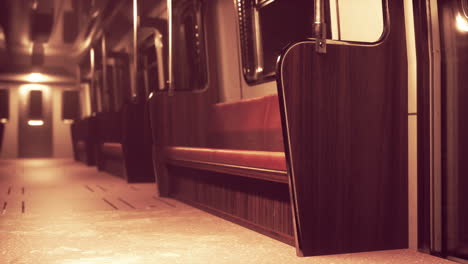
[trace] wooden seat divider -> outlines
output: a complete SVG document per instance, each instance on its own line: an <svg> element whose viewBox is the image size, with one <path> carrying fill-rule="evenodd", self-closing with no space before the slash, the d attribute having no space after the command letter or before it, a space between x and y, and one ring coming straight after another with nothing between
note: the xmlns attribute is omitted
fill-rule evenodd
<svg viewBox="0 0 468 264"><path fill-rule="evenodd" d="M126 176L124 163L124 159L121 142L121 131L122 129L121 112L101 112L96 114L97 124L98 152L97 165L98 169L108 172L119 177L125 178Z"/></svg>
<svg viewBox="0 0 468 264"><path fill-rule="evenodd" d="M114 175L124 178L128 183L147 182L155 182L151 156L151 136L144 134L151 129L148 126L149 120L146 119L146 108L144 103L127 103L122 107L121 111L113 112L102 112L97 114L98 148L98 169L106 171Z"/></svg>
<svg viewBox="0 0 468 264"><path fill-rule="evenodd" d="M74 155L75 160L80 161L90 166L96 165L97 142L96 141L96 122L95 117L87 117L83 119L75 120L71 127L72 143Z"/></svg>

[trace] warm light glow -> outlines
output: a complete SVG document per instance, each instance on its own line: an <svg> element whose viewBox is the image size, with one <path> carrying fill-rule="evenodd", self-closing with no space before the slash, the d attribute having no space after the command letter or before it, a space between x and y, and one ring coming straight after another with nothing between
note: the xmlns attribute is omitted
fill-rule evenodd
<svg viewBox="0 0 468 264"><path fill-rule="evenodd" d="M36 84L24 84L26 85L21 85L19 89L20 95L24 97L27 96L30 91L34 90L38 90L42 91L46 94L47 93L48 95L50 87L46 85Z"/></svg>
<svg viewBox="0 0 468 264"><path fill-rule="evenodd" d="M34 10L36 10L38 6L38 0L33 0L33 2L31 8Z"/></svg>
<svg viewBox="0 0 468 264"><path fill-rule="evenodd" d="M44 121L42 120L29 120L28 123L29 126L40 126L44 125Z"/></svg>
<svg viewBox="0 0 468 264"><path fill-rule="evenodd" d="M148 99L150 99L154 96L153 92L151 92L148 97Z"/></svg>
<svg viewBox="0 0 468 264"><path fill-rule="evenodd" d="M92 47L90 50L90 64L92 73L94 76L95 62L95 55L94 50Z"/></svg>
<svg viewBox="0 0 468 264"><path fill-rule="evenodd" d="M8 119L6 118L1 118L0 121L0 123L3 123L4 124L8 122Z"/></svg>
<svg viewBox="0 0 468 264"><path fill-rule="evenodd" d="M63 120L64 124L70 124L74 123L74 120L72 119L65 119Z"/></svg>
<svg viewBox="0 0 468 264"><path fill-rule="evenodd" d="M462 32L468 32L468 23L467 18L463 16L460 14L458 14L456 18L456 25L458 30Z"/></svg>
<svg viewBox="0 0 468 264"><path fill-rule="evenodd" d="M45 78L43 74L39 73L32 73L28 75L27 79L29 82L36 83L45 81Z"/></svg>

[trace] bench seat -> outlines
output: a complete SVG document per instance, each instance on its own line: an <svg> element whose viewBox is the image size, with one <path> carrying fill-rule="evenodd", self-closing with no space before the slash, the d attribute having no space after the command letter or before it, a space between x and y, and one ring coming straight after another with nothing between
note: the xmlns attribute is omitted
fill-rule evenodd
<svg viewBox="0 0 468 264"><path fill-rule="evenodd" d="M283 152L262 151L242 150L222 149L204 148L182 147L169 147L167 150L167 155L170 159L179 160L196 161L214 163L238 165L244 167L251 167L271 170L286 171L286 166L285 153Z"/></svg>
<svg viewBox="0 0 468 264"><path fill-rule="evenodd" d="M76 146L77 150L82 152L86 151L86 142L83 140L79 140L76 142Z"/></svg>
<svg viewBox="0 0 468 264"><path fill-rule="evenodd" d="M286 170L286 162L284 152L263 151L221 149L205 148L183 147L168 147L166 150L166 156L171 164L180 166L228 173L241 176L277 182L287 183L288 181Z"/></svg>
<svg viewBox="0 0 468 264"><path fill-rule="evenodd" d="M70 128L71 130L72 141L74 156L75 160L83 162L89 166L93 166L96 165L96 121L94 117L85 117L87 118L74 120L74 121Z"/></svg>
<svg viewBox="0 0 468 264"><path fill-rule="evenodd" d="M102 154L106 155L107 157L111 157L117 159L123 159L123 154L122 145L121 143L105 142L106 143L102 143L101 150Z"/></svg>
<svg viewBox="0 0 468 264"><path fill-rule="evenodd" d="M166 165L159 179L160 192L199 208L289 244L294 244L293 222L289 191L289 180L285 156L278 98L276 94L261 97L231 102L218 103L212 106L206 129L205 142L191 142L190 146L179 144L164 146L164 161Z"/></svg>

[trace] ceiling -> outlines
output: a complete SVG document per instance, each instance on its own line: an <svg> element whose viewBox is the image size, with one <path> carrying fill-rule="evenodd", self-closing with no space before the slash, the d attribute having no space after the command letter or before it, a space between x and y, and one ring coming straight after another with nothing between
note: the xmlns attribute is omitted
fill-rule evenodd
<svg viewBox="0 0 468 264"><path fill-rule="evenodd" d="M132 0L0 0L0 82L14 79L29 73L39 71L43 73L70 78L77 80L78 64L79 59L100 36L105 32L109 48L117 47L122 40L131 35L132 25ZM165 0L139 0L140 14L144 16L154 12Z"/></svg>
<svg viewBox="0 0 468 264"><path fill-rule="evenodd" d="M64 13L72 11L72 0L2 0L0 4L1 27L0 38L0 81L11 80L15 74L22 74L33 71L41 71L47 74L50 73L72 77L76 75L76 56L72 52L73 43L68 43L64 42L63 37Z"/></svg>

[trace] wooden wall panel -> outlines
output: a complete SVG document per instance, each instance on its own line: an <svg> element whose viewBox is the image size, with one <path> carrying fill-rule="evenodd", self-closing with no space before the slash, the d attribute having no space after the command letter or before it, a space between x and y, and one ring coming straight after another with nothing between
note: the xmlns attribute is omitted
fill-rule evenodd
<svg viewBox="0 0 468 264"><path fill-rule="evenodd" d="M207 135L209 130L210 120L210 110L212 105L218 102L217 58L216 57L217 52L216 40L214 34L207 34L207 49L210 55L208 57L208 88L202 91L175 91L171 96L167 91L156 91L153 97L149 100L151 124L153 136L153 162L156 171L159 191L160 195L165 196L169 195L169 178L165 165L165 157L164 150L166 146L180 146L203 147L207 147ZM215 23L214 22L214 5L207 5L206 15L206 32L214 32Z"/></svg>
<svg viewBox="0 0 468 264"><path fill-rule="evenodd" d="M172 178L171 191L170 189L171 196L219 216L289 244L294 244L294 239L291 208L289 199L288 184L282 183L270 182L213 172L170 166L169 171Z"/></svg>
<svg viewBox="0 0 468 264"><path fill-rule="evenodd" d="M292 197L294 201L298 255L317 255L402 248L406 248L408 243L407 206L407 65L403 5L402 1L388 1L391 24L383 43L373 46L328 45L326 54L315 53L315 43L311 41L300 42L289 47L282 56L279 65L279 91L282 108L283 128L286 136L288 161L292 185Z"/></svg>

